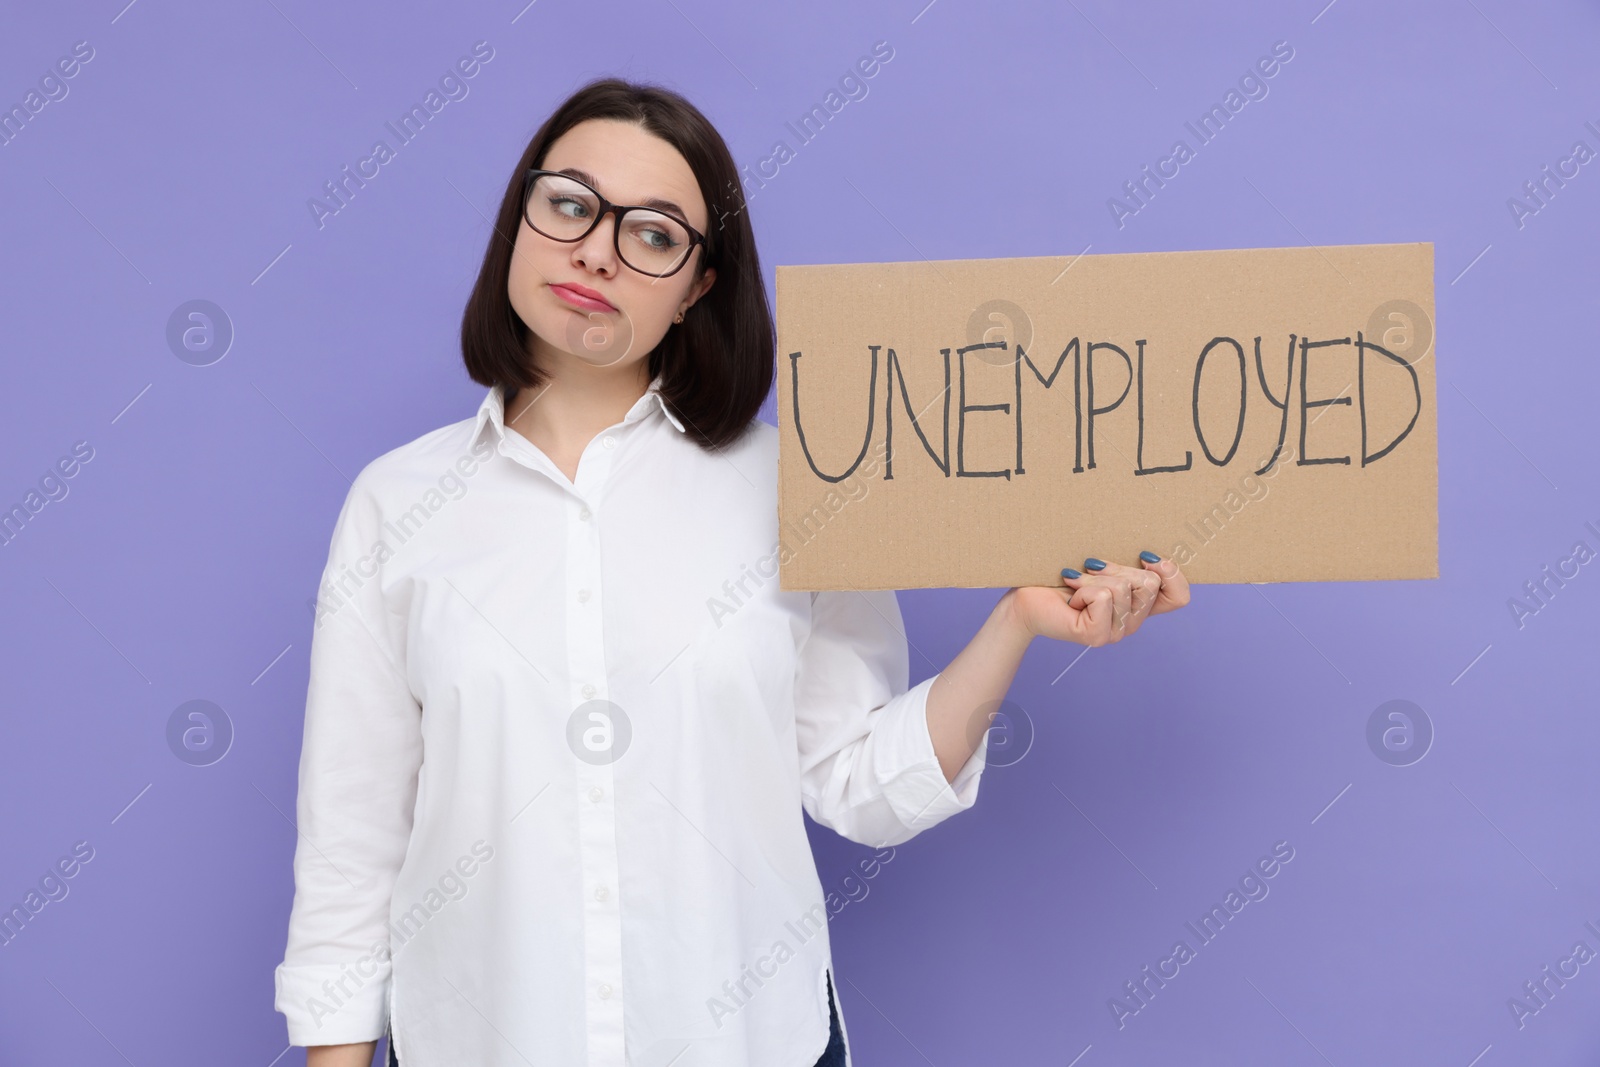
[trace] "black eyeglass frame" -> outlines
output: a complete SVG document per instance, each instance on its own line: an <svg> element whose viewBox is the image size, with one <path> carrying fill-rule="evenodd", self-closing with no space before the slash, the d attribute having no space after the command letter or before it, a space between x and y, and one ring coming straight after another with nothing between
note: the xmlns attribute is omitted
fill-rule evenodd
<svg viewBox="0 0 1600 1067"><path fill-rule="evenodd" d="M638 273L655 278L665 278L674 275L689 262L697 245L703 246L709 251L708 239L685 220L661 209L642 205L618 205L608 200L587 183L565 173L535 168L530 168L525 177L522 215L527 224L543 237L564 243L574 243L586 239L608 214L616 213L613 229L613 243L619 261ZM682 226L690 235L689 245L679 263L665 274L658 274L640 269L627 261L620 248L621 223L624 216L630 210L647 211L670 219ZM555 237L539 229L528 215L531 189L537 178L544 175L559 177L579 185L591 192L600 205L589 227L580 235L570 238Z"/></svg>

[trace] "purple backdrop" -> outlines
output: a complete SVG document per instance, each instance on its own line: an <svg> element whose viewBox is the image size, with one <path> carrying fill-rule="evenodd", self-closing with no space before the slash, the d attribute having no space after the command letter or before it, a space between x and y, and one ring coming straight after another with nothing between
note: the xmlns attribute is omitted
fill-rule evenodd
<svg viewBox="0 0 1600 1067"><path fill-rule="evenodd" d="M1441 579L1415 582L1198 587L1192 606L1105 650L1037 641L1022 667L977 807L902 846L868 878L850 874L867 850L812 827L824 886L850 902L832 921L841 1003L860 1064L1592 1064L1600 1049L1600 860L1593 843L1600 749L1592 682L1600 578L1574 560L1561 586L1544 576L1600 540L1591 412L1600 164L1596 9L1582 4L1237 2L1201 12L1153 2L804 4L787 11L697 1L332 7L295 0L232 5L112 0L0 14L0 108L23 107L0 137L5 389L0 390L0 507L51 498L0 549L5 626L0 906L18 904L66 857L73 877L0 950L0 1060L7 1064L294 1064L272 994L292 892L293 810L314 588L348 478L375 455L473 411L483 393L462 372L455 335L498 192L528 135L558 101L592 75L610 72L670 83L707 111L751 176L752 211L769 280L775 264L1418 241L1436 248ZM399 117L481 40L494 57L335 214L307 207ZM1293 51L1215 138L1132 215L1107 206L1280 41ZM904 592L914 683L945 665L984 618L997 591ZM1209 944L1187 929L1280 841L1294 854ZM809 144L788 129L881 40L894 54ZM212 748L194 754L168 727L196 699L214 706ZM1141 1004L1125 990L1182 939L1196 952ZM1375 711L1408 700L1410 747L1369 741ZM210 327L183 337L193 300L211 301Z"/></svg>

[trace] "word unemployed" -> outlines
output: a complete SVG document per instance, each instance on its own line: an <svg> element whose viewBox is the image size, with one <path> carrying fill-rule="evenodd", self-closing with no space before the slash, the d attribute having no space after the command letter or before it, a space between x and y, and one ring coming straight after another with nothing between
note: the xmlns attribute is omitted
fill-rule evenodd
<svg viewBox="0 0 1600 1067"><path fill-rule="evenodd" d="M885 374L884 480L893 479L894 387L898 378L902 404L921 445L945 477L1009 477L1024 474L1023 369L1025 365L1037 383L1050 390L1069 355L1073 362L1072 382L1075 443L1073 474L1096 468L1095 421L1120 407L1133 389L1139 426L1134 475L1187 471L1194 467L1194 451L1186 449L1181 464L1145 465L1145 339L1135 340L1136 358L1114 343L1097 340L1084 345L1074 336L1046 375L1020 344L1012 361L1015 370L1014 403L967 404L967 353L983 349L1007 349L1007 341L996 341L967 345L956 350L959 381L954 466L951 459L951 350L944 347L942 445L936 452L912 406L899 356L888 347ZM1259 475L1279 461L1293 410L1298 412L1299 433L1295 465L1352 464L1352 455L1308 457L1306 438L1309 408L1359 402L1361 467L1385 457L1411 433L1422 407L1418 374L1405 360L1356 332L1355 337L1315 340L1289 335L1285 384L1280 398L1268 383L1258 335L1254 340L1256 376L1266 401L1280 413L1276 448ZM1203 347L1195 364L1191 410L1196 442L1210 464L1225 467L1237 453L1244 431L1250 380L1244 346L1231 337L1218 336ZM1366 365L1369 352L1392 361L1409 375L1416 406L1405 428L1387 443L1373 450L1368 439ZM1200 391L1208 357L1215 351L1225 367L1231 352L1238 366L1237 419L1230 444L1218 455L1200 420ZM1015 426L1015 466L996 469L969 469L965 445L967 414L982 411L1008 415ZM873 436L880 345L870 345L871 378L867 394L866 431L859 454L842 474L825 473L815 462L803 427L799 382L800 351L790 352L792 412L796 434L810 471L825 482L839 482L853 473L866 455ZM1334 346L1354 346L1357 357L1358 396L1309 397L1306 382L1311 351ZM1119 358L1126 366L1127 379L1113 401L1097 404L1097 385L1102 399L1107 390L1096 374L1095 354ZM1290 396L1299 345L1299 397L1296 403Z"/></svg>

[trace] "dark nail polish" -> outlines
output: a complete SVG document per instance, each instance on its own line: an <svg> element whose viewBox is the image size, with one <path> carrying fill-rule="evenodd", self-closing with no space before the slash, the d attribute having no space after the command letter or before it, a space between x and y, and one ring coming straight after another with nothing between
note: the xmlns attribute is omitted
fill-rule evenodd
<svg viewBox="0 0 1600 1067"><path fill-rule="evenodd" d="M1068 579L1077 579L1081 577L1081 573L1073 568L1062 568L1061 576Z"/></svg>
<svg viewBox="0 0 1600 1067"><path fill-rule="evenodd" d="M1106 566L1105 562L1096 558L1090 557L1085 560L1085 569L1093 571L1103 570Z"/></svg>
<svg viewBox="0 0 1600 1067"><path fill-rule="evenodd" d="M1140 551L1140 558L1147 562L1154 563L1162 561L1160 556L1148 550Z"/></svg>

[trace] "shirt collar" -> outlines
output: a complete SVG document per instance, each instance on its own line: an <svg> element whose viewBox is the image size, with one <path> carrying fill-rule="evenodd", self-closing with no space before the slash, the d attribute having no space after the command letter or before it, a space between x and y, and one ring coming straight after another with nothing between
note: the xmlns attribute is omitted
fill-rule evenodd
<svg viewBox="0 0 1600 1067"><path fill-rule="evenodd" d="M503 440L505 436L505 388L500 384L490 388L478 410L474 425L471 441L475 443L487 425L492 426L497 440ZM686 432L684 426L672 412L660 391L662 379L659 373L651 382L646 391L624 416L621 422L625 425L641 420L657 408L679 433Z"/></svg>

